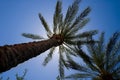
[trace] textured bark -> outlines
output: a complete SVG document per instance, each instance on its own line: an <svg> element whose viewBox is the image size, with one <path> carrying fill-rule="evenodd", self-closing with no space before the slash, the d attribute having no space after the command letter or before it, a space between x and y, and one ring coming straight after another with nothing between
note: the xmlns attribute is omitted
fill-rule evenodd
<svg viewBox="0 0 120 80"><path fill-rule="evenodd" d="M23 62L31 58L41 54L43 52L44 52L54 46L57 46L61 44L62 43L57 42L59 41L53 37L52 38L47 40L35 42L24 43L20 44L10 45L0 46L0 73L3 72L4 72L12 68L13 67L14 67Z"/></svg>

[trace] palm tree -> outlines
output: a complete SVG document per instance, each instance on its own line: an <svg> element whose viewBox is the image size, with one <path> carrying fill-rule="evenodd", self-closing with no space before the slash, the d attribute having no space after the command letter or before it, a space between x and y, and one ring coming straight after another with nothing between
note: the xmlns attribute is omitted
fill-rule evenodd
<svg viewBox="0 0 120 80"><path fill-rule="evenodd" d="M43 26L45 29L47 33L48 39L44 39L43 37L36 35L28 33L23 33L22 35L25 37L35 39L42 39L42 41L26 43L21 44L9 45L1 46L0 49L0 72L3 72L31 58L41 54L43 52L49 49L50 49L50 51L43 64L46 65L50 60L51 59L56 47L59 46L59 65L60 77L64 77L64 69L63 69L66 64L64 60L65 58L63 53L65 52L69 52L69 54L66 53L65 55L72 55L76 56L75 52L73 55L72 50L73 46L77 45L77 42L81 42L81 44L94 42L92 41L88 41L87 38L88 37L93 35L97 33L97 31L95 30L83 32L80 32L81 29L88 23L89 19L86 17L91 10L90 7L87 7L82 13L77 16L76 15L78 11L80 0L75 0L71 6L69 6L66 14L65 18L63 18L62 9L62 2L58 0L56 6L55 12L53 18L53 28L52 32L49 28L49 26L43 16L39 12L39 17Z"/></svg>
<svg viewBox="0 0 120 80"><path fill-rule="evenodd" d="M79 45L76 49L77 54L78 52L79 58L80 56L83 60L85 64L85 66L83 65L81 65L70 59L69 58L68 64L69 62L68 66L73 69L80 71L79 73L73 74L69 76L65 77L68 78L92 78L94 80L120 80L120 32L115 32L112 37L111 37L106 45L105 46L104 37L104 33L102 33L99 39L99 43L92 45L87 45L89 54L87 54L81 50L80 46Z"/></svg>

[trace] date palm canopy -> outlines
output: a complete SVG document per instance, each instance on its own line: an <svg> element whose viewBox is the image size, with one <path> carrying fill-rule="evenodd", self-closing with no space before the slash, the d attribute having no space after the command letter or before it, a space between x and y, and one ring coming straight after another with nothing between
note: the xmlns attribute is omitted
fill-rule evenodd
<svg viewBox="0 0 120 80"><path fill-rule="evenodd" d="M77 52L80 58L82 58L85 64L85 66L83 65L81 65L76 62L72 60L70 60L68 61L69 65L70 68L80 71L79 73L73 74L69 76L65 77L68 78L92 78L94 80L120 80L120 32L115 32L111 38L109 40L107 44L105 44L104 37L104 33L102 33L99 39L99 43L92 45L87 45L89 54L87 54L83 51L81 49L79 46L76 48L76 52Z"/></svg>
<svg viewBox="0 0 120 80"><path fill-rule="evenodd" d="M93 35L98 33L96 32L98 31L94 30L83 32L79 31L89 22L89 18L86 17L89 13L91 11L90 7L88 7L79 14L77 16L77 13L79 9L79 4L81 0L75 0L72 5L69 6L67 10L67 12L65 16L66 17L63 17L62 8L62 2L59 0L58 0L56 4L55 13L54 11L53 20L53 24L52 31L50 28L48 24L44 18L41 13L39 13L39 17L42 24L47 33L47 37L49 38L56 37L56 38L60 44L58 45L59 49L59 73L60 73L59 77L63 78L64 76L64 67L66 67L65 58L66 60L68 55L72 55L76 56L77 55L76 53L72 53L72 50L75 45L77 45L78 41L79 42L81 43L79 44L90 43L93 41L88 41L87 38L92 36ZM53 55L56 48L57 47L52 47L50 50L49 54L48 54L43 63L43 65L45 65L52 59L52 55ZM28 33L23 33L22 35L25 37L35 39L41 39L43 40L44 38L40 36Z"/></svg>

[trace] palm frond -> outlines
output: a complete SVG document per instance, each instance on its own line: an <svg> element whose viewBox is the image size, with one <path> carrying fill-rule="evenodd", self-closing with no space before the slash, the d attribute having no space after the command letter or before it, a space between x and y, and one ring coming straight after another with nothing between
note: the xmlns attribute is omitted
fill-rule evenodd
<svg viewBox="0 0 120 80"><path fill-rule="evenodd" d="M67 12L65 17L64 22L63 24L64 28L62 28L61 33L64 33L65 35L66 29L67 31L69 27L72 23L72 22L74 19L79 9L79 4L81 0L75 0L73 4L68 7Z"/></svg>
<svg viewBox="0 0 120 80"><path fill-rule="evenodd" d="M78 68L81 68L81 70L85 70L87 69L82 69L82 66L77 63L74 61L73 62L73 57L71 57L71 55L76 56L74 53L76 52L73 53L72 51L72 55L69 49L67 52L67 48L65 54L66 52L66 58L67 60L66 61L67 69L72 68L73 69L80 70ZM79 66L80 67L78 67L78 66Z"/></svg>
<svg viewBox="0 0 120 80"><path fill-rule="evenodd" d="M68 8L64 22L64 25L68 25L72 23L71 22L75 17L76 13L77 14L79 6L79 4L81 0L75 0L73 4L70 6Z"/></svg>
<svg viewBox="0 0 120 80"><path fill-rule="evenodd" d="M72 74L64 78L67 78L65 79L70 78L76 79L81 78L90 78L95 76L93 74L81 73L74 73L76 74Z"/></svg>
<svg viewBox="0 0 120 80"><path fill-rule="evenodd" d="M120 49L120 41L116 43L112 51L110 56L113 57L117 55L118 53L119 55Z"/></svg>
<svg viewBox="0 0 120 80"><path fill-rule="evenodd" d="M77 25L88 15L91 10L90 7L87 7L75 20L74 22L70 28L70 29Z"/></svg>
<svg viewBox="0 0 120 80"><path fill-rule="evenodd" d="M77 39L90 37L98 33L98 31L96 30L90 30L92 31L88 31L81 33L76 34L78 35L71 35L65 38L68 39Z"/></svg>
<svg viewBox="0 0 120 80"><path fill-rule="evenodd" d="M54 54L55 47L51 48L49 53L45 59L43 63L44 66L48 65L47 64L52 58L53 52Z"/></svg>
<svg viewBox="0 0 120 80"><path fill-rule="evenodd" d="M90 7L87 7L75 20L70 27L66 27L65 31L63 32L67 32L73 28L74 28L79 25L80 25L80 24L89 13L91 11Z"/></svg>
<svg viewBox="0 0 120 80"><path fill-rule="evenodd" d="M69 39L65 40L66 43L70 45L77 45L77 41L71 40L67 40Z"/></svg>
<svg viewBox="0 0 120 80"><path fill-rule="evenodd" d="M62 7L62 2L58 0L56 5L56 9L54 14L53 21L54 26L53 27L53 31L55 34L60 32L61 31L58 32L59 29L60 31L60 29L62 22L63 14L61 13L62 11L61 12L62 8L61 5Z"/></svg>
<svg viewBox="0 0 120 80"><path fill-rule="evenodd" d="M101 54L97 46L99 45L89 45L86 47L88 47L90 54L91 58L92 56L92 60L93 64L96 64L94 65L96 68L97 73L98 72L102 69L104 69L104 61L105 63L104 58L104 53L103 55L101 51ZM98 56L98 54L99 54L99 55Z"/></svg>
<svg viewBox="0 0 120 80"><path fill-rule="evenodd" d="M106 53L109 54L110 54L112 50L117 42L118 38L120 37L120 33L119 32L115 32L112 37L111 36L109 43L108 41L107 49Z"/></svg>
<svg viewBox="0 0 120 80"><path fill-rule="evenodd" d="M22 33L22 37L23 36L27 38L36 39L45 39L43 37L35 34L27 33Z"/></svg>
<svg viewBox="0 0 120 80"><path fill-rule="evenodd" d="M104 34L106 33L102 32L100 37L99 38L99 42L96 46L95 44L96 49L93 50L95 50L97 54L101 54L99 55L97 55L100 61L102 61L103 63L100 64L104 64L104 63L103 59L104 61L105 56L105 52L104 45L105 47L104 40Z"/></svg>
<svg viewBox="0 0 120 80"><path fill-rule="evenodd" d="M92 56L93 59L95 64L96 64L96 67L97 65L100 69L104 67L104 52L105 54L104 49L104 43L103 45L104 37L104 33L101 33L101 36L99 38L99 42L95 44L89 45L91 44L87 45L88 49L88 51L89 51L91 56ZM99 55L98 56L98 54L99 54Z"/></svg>
<svg viewBox="0 0 120 80"><path fill-rule="evenodd" d="M80 71L80 73L86 73L95 75L99 74L93 71L88 67L80 64L74 61L72 57L69 55L67 55L67 60L68 58L67 64L68 68L72 68L72 69Z"/></svg>
<svg viewBox="0 0 120 80"><path fill-rule="evenodd" d="M92 31L88 31L81 33L79 36L78 34L79 38L87 37L91 36L90 37L98 33L98 31L96 30L90 30Z"/></svg>
<svg viewBox="0 0 120 80"><path fill-rule="evenodd" d="M50 30L48 25L44 18L41 14L42 13L39 13L39 17L41 21L41 22L43 25L43 26L47 32L47 35L52 35L52 34L51 30Z"/></svg>
<svg viewBox="0 0 120 80"><path fill-rule="evenodd" d="M86 63L91 64L92 64L92 58L89 56L79 47L80 48L76 48L76 49L78 56L80 56Z"/></svg>
<svg viewBox="0 0 120 80"><path fill-rule="evenodd" d="M79 25L73 26L75 27L68 30L70 31L65 31L65 33L63 33L65 37L69 36L73 34L75 34L81 29L84 27L85 27L85 25L89 22L89 18L85 18L87 19L83 19L80 24L79 22ZM67 30L67 29L66 28L66 30Z"/></svg>
<svg viewBox="0 0 120 80"><path fill-rule="evenodd" d="M73 52L75 52L74 54L76 54L76 52L74 51L76 51L74 46L72 45L70 45L66 43L63 44L67 47L66 50L67 48Z"/></svg>
<svg viewBox="0 0 120 80"><path fill-rule="evenodd" d="M91 44L98 43L100 41L88 40L90 41L83 39L85 40L79 40L77 44L80 45L87 44Z"/></svg>
<svg viewBox="0 0 120 80"><path fill-rule="evenodd" d="M59 72L61 80L63 79L65 74L64 73L64 66L61 60L59 60Z"/></svg>
<svg viewBox="0 0 120 80"><path fill-rule="evenodd" d="M94 50L93 54L94 52L96 57L97 57L96 62L97 66L101 69L102 68L104 68L105 59L104 61L105 56L105 52L104 45L105 47L104 40L104 32L102 32L99 38L99 43L98 43L95 45L94 46L92 49L94 49ZM99 55L98 56L98 54L99 54Z"/></svg>
<svg viewBox="0 0 120 80"><path fill-rule="evenodd" d="M90 13L91 9L90 7L87 7L80 15L78 18L78 20L80 20L84 18L85 17Z"/></svg>
<svg viewBox="0 0 120 80"><path fill-rule="evenodd" d="M108 65L108 71L109 71L113 72L117 70L116 66L117 67L120 69L120 55L117 55L113 60L112 58L111 64Z"/></svg>
<svg viewBox="0 0 120 80"><path fill-rule="evenodd" d="M83 60L89 68L90 68L94 71L99 72L99 70L95 64L94 65L93 59L94 61L93 57L90 56L84 52L81 48L81 46L77 46L79 47L76 47L76 50L79 57L83 59Z"/></svg>
<svg viewBox="0 0 120 80"><path fill-rule="evenodd" d="M119 55L120 49L120 42L119 42L115 45L114 50L112 50L109 60L108 70L110 70L114 69L114 68L120 61L119 57L120 59L120 53Z"/></svg>
<svg viewBox="0 0 120 80"><path fill-rule="evenodd" d="M64 79L64 74L65 76L64 72L64 68L63 57L63 52L61 48L61 46L59 46L59 72L61 80Z"/></svg>
<svg viewBox="0 0 120 80"><path fill-rule="evenodd" d="M68 55L77 56L73 49L73 48L68 45L69 46L65 46L65 51L66 55Z"/></svg>
<svg viewBox="0 0 120 80"><path fill-rule="evenodd" d="M76 70L84 72L90 72L90 68L89 70L87 67L80 65L78 65L80 64L72 60L72 59L69 55L67 56L68 60L67 63L68 67L73 69Z"/></svg>
<svg viewBox="0 0 120 80"><path fill-rule="evenodd" d="M120 37L120 33L119 32L115 32L111 38L110 39L110 40L107 45L106 52L106 69L108 69L109 61L110 55L112 51L114 48L115 44L116 44L119 37Z"/></svg>
<svg viewBox="0 0 120 80"><path fill-rule="evenodd" d="M61 60L64 66L68 69L67 67L66 60L66 56L65 58L66 52L69 53L65 50L67 49L64 45L60 45L62 46L59 46L59 48L61 51L60 50L61 54ZM69 48L68 50L70 51Z"/></svg>

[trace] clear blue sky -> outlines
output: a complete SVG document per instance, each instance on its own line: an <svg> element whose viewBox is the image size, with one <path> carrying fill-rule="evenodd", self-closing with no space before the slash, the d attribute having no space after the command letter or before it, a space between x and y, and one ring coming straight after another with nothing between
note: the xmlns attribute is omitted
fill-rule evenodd
<svg viewBox="0 0 120 80"><path fill-rule="evenodd" d="M52 26L52 19L55 8L55 5L57 0L0 0L0 46L2 46L6 44L12 44L23 43L33 41L33 40L25 38L21 36L21 33L25 32L28 33L33 33L41 35L45 35L45 32L43 27L40 22L38 15L39 12L41 12L49 24L50 25ZM110 36L113 32L118 31L120 31L120 0L82 0L81 4L80 5L80 9L79 13L88 6L89 6L93 9L92 10L89 16L91 20L90 21L86 26L87 27L83 29L85 30L89 30L98 29L99 31L100 32L105 31L106 33L106 38ZM26 76L26 80L55 80L57 75L58 75L58 62L57 60L58 56L56 55L54 55L54 57L50 63L45 67L42 64L43 61L48 52L46 51L45 53L29 60L8 71L0 75L4 77L4 80L6 80L6 77L10 77L11 80L15 80L15 74L17 73L21 75L23 74L24 69L28 69L28 72ZM63 13L65 14L66 11L68 6L69 5L74 1L72 0L62 0L63 2ZM72 71L67 71L66 74L72 73Z"/></svg>

